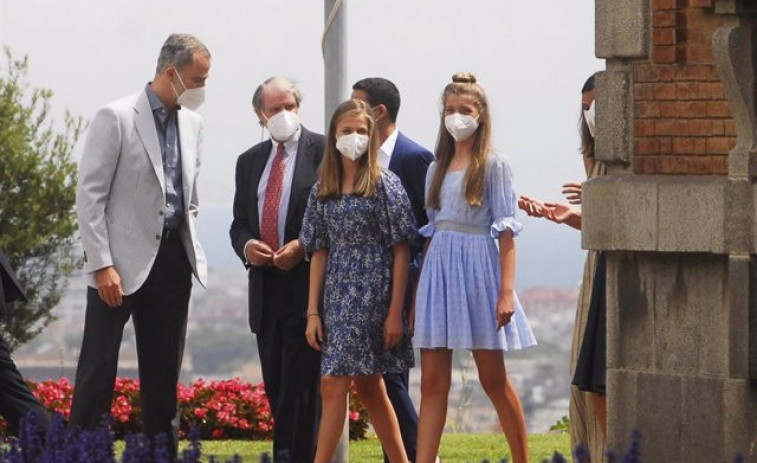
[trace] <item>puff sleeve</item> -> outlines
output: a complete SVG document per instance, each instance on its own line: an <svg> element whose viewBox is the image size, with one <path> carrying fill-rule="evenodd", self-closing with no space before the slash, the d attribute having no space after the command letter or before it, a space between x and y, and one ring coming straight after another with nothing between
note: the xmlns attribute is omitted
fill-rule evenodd
<svg viewBox="0 0 757 463"><path fill-rule="evenodd" d="M426 207L426 211L428 218L428 223L418 230L418 233L425 238L430 238L434 235L435 229L434 223L436 216L436 209ZM430 164L426 174L425 185L425 198L429 198L429 189L433 176L438 164L435 161Z"/></svg>
<svg viewBox="0 0 757 463"><path fill-rule="evenodd" d="M416 235L416 228L415 219L409 199L398 177L386 169L382 174L376 193L379 197L379 227L382 241L387 248L403 240L410 240Z"/></svg>
<svg viewBox="0 0 757 463"><path fill-rule="evenodd" d="M486 180L487 184L486 194L487 194L492 213L491 235L494 239L499 237L500 233L508 229L512 231L513 236L517 236L524 227L515 217L517 198L513 185L512 172L506 157L499 153L491 153L487 162Z"/></svg>
<svg viewBox="0 0 757 463"><path fill-rule="evenodd" d="M316 183L311 190L303 220L300 236L300 243L308 255L322 248L329 248L329 236L324 214L324 204L317 196L317 192L318 184Z"/></svg>

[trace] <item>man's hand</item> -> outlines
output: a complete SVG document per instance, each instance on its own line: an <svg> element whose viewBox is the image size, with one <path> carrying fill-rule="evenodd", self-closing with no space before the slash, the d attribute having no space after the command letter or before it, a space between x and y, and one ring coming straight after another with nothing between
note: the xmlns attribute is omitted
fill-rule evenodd
<svg viewBox="0 0 757 463"><path fill-rule="evenodd" d="M121 278L113 266L109 266L104 268L100 269L95 272L95 277L99 296L109 307L117 307L122 304L124 295Z"/></svg>
<svg viewBox="0 0 757 463"><path fill-rule="evenodd" d="M252 239L245 246L245 256L248 262L254 266L268 266L273 264L273 260L274 252L266 243L260 240Z"/></svg>
<svg viewBox="0 0 757 463"><path fill-rule="evenodd" d="M273 254L272 261L273 266L282 270L286 271L290 270L302 261L305 255L304 250L300 244L298 239L294 239L280 248Z"/></svg>

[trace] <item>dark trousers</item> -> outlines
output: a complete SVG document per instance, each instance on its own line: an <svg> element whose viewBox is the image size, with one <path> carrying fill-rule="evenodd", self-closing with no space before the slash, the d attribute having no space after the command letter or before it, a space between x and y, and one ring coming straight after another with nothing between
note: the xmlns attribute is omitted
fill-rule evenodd
<svg viewBox="0 0 757 463"><path fill-rule="evenodd" d="M261 327L256 336L266 394L268 398L274 420L274 462L279 463L311 463L314 457L320 411L319 385L320 375L320 354L308 345L305 338L306 321L304 317L305 306L292 310L292 287L285 274L273 274L265 281L264 312Z"/></svg>
<svg viewBox="0 0 757 463"><path fill-rule="evenodd" d="M36 416L37 422L37 429L40 434L45 434L49 431L51 423L49 414L33 394L23 379L10 355L10 351L6 343L0 337L0 415L8 422L11 434L18 435L20 427L20 421L33 411Z"/></svg>
<svg viewBox="0 0 757 463"><path fill-rule="evenodd" d="M418 415L413 404L408 392L409 378L409 371L401 373L396 373L384 374L383 378L386 386L387 394L393 407L398 419L402 439L409 461L415 461L416 455L417 436L418 428ZM384 458L385 462L390 463L385 453Z"/></svg>
<svg viewBox="0 0 757 463"><path fill-rule="evenodd" d="M409 394L409 370L401 373L384 374L383 378L389 399L392 405L398 420L402 440L409 460L415 462L416 456L418 425L419 420L418 415ZM411 263L404 302L405 313L407 313L413 301L415 284L417 281L419 264L413 265ZM420 261L419 251L415 251L416 260ZM388 457L384 453L384 462L389 463ZM421 244L418 249L423 249Z"/></svg>
<svg viewBox="0 0 757 463"><path fill-rule="evenodd" d="M139 369L140 391L144 433L151 438L164 432L169 440L169 452L175 452L176 441L172 429L172 421L177 413L176 389L183 350L191 285L191 269L182 244L178 237L162 240L155 262L146 281L138 291L124 298L122 306L113 308L106 305L99 297L96 289L88 287L84 335L78 364L71 416L71 425L87 430L95 428L110 410L117 370L118 356L125 324L132 315L135 329Z"/></svg>

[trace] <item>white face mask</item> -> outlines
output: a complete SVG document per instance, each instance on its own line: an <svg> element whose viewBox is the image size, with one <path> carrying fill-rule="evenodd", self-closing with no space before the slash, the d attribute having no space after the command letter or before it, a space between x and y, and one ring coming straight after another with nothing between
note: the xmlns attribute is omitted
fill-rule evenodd
<svg viewBox="0 0 757 463"><path fill-rule="evenodd" d="M455 140L459 142L466 140L476 131L479 125L477 119L469 115L464 115L457 113L446 115L444 119L446 129Z"/></svg>
<svg viewBox="0 0 757 463"><path fill-rule="evenodd" d="M337 138L336 143L336 147L342 155L354 161L359 158L367 152L369 143L369 136L357 133L353 133L348 135L344 135Z"/></svg>
<svg viewBox="0 0 757 463"><path fill-rule="evenodd" d="M177 70L176 74L184 90L179 95L171 81L171 83L173 90L177 97L177 104L183 107L185 107L191 110L197 110L203 103L205 99L205 88L203 87L192 88L190 89L186 87L180 75Z"/></svg>
<svg viewBox="0 0 757 463"><path fill-rule="evenodd" d="M298 114L292 111L282 110L277 113L267 120L266 126L272 136L276 141L283 142L289 140L296 132L299 127L300 123Z"/></svg>
<svg viewBox="0 0 757 463"><path fill-rule="evenodd" d="M583 111L584 116L584 120L585 120L592 138L595 138L595 99L591 104L588 110Z"/></svg>

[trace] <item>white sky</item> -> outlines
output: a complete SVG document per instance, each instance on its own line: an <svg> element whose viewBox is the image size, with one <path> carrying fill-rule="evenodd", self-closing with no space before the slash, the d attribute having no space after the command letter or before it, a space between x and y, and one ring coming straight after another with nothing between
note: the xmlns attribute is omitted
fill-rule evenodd
<svg viewBox="0 0 757 463"><path fill-rule="evenodd" d="M322 0L218 0L214 1L116 0L0 0L0 42L10 47L15 56L30 55L30 84L54 90L53 113L60 120L65 109L89 119L101 105L141 89L153 76L159 48L171 32L190 32L203 40L213 55L206 103L200 110L206 122L205 147L200 184L201 208L231 211L234 169L237 156L262 138L249 100L258 83L274 74L289 76L298 82L305 96L301 109L301 119L310 130L323 131L324 70L320 46L324 17ZM455 0L344 0L348 8L348 84L367 76L385 76L396 83L403 97L398 123L405 134L433 150L438 128L439 94L455 71L472 71L488 93L492 109L495 146L508 155L515 173L517 192L547 199L560 199L560 186L567 181L584 179L576 127L579 110L580 89L586 77L605 65L594 57L594 0ZM557 257L562 247L571 249L572 268L577 266L578 233L521 216L527 226L524 239L532 228L542 242L525 243L519 259L530 259L533 264ZM557 277L577 281L580 270ZM227 244L226 234L217 238Z"/></svg>

